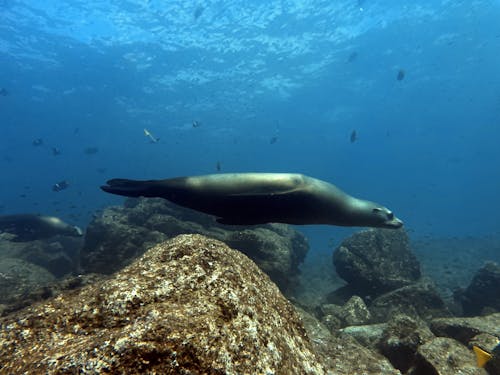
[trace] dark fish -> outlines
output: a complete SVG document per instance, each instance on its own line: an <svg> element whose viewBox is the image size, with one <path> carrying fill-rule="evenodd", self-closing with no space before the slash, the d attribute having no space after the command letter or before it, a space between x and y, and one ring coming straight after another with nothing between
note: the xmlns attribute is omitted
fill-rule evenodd
<svg viewBox="0 0 500 375"><path fill-rule="evenodd" d="M351 133L350 138L350 142L353 143L356 141L357 141L358 138L356 130L353 130Z"/></svg>
<svg viewBox="0 0 500 375"><path fill-rule="evenodd" d="M201 123L198 121L196 120L192 122L192 124L193 128L197 128L201 126Z"/></svg>
<svg viewBox="0 0 500 375"><path fill-rule="evenodd" d="M56 192L58 192L67 189L69 186L68 182L64 180L62 181L57 183L52 186L52 190Z"/></svg>
<svg viewBox="0 0 500 375"><path fill-rule="evenodd" d="M347 60L348 63L352 63L353 62L357 59L358 55L358 53L356 52L352 52L349 56Z"/></svg>
<svg viewBox="0 0 500 375"><path fill-rule="evenodd" d="M193 15L195 20L196 20L203 14L204 10L205 10L203 6L199 5L200 6L197 6L195 10Z"/></svg>
<svg viewBox="0 0 500 375"><path fill-rule="evenodd" d="M6 96L10 93L4 88L0 88L0 95L2 96Z"/></svg>
<svg viewBox="0 0 500 375"><path fill-rule="evenodd" d="M88 147L84 149L84 153L87 155L92 155L98 153L99 149L96 147Z"/></svg>
<svg viewBox="0 0 500 375"><path fill-rule="evenodd" d="M52 148L52 154L55 156L57 156L61 154L61 150L59 148L53 147Z"/></svg>
<svg viewBox="0 0 500 375"><path fill-rule="evenodd" d="M43 145L43 140L40 138L38 138L34 140L32 142L33 147L34 146L39 146Z"/></svg>
<svg viewBox="0 0 500 375"><path fill-rule="evenodd" d="M216 165L216 169L218 172L221 171L221 162L219 161L217 161Z"/></svg>
<svg viewBox="0 0 500 375"><path fill-rule="evenodd" d="M400 69L397 74L396 79L399 81L403 80L405 77L405 71L402 69Z"/></svg>
<svg viewBox="0 0 500 375"><path fill-rule="evenodd" d="M270 140L270 144L274 144L278 141L278 137L277 136L273 136Z"/></svg>

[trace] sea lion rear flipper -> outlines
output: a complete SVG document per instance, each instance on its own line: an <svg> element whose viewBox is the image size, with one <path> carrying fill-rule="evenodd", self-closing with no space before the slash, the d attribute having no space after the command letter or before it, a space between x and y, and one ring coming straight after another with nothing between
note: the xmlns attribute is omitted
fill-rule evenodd
<svg viewBox="0 0 500 375"><path fill-rule="evenodd" d="M137 197L141 196L150 197L154 197L154 181L142 181L138 180L118 179L107 180L107 184L100 187L103 191L113 194L131 197Z"/></svg>

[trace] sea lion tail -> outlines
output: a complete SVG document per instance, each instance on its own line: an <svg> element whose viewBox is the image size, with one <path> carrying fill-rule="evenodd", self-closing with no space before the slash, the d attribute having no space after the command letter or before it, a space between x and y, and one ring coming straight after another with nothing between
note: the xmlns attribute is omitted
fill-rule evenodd
<svg viewBox="0 0 500 375"><path fill-rule="evenodd" d="M138 197L142 196L147 197L153 197L158 195L154 193L156 185L154 180L144 181L139 180L119 179L111 179L106 182L107 184L100 187L103 191L113 194L131 197Z"/></svg>

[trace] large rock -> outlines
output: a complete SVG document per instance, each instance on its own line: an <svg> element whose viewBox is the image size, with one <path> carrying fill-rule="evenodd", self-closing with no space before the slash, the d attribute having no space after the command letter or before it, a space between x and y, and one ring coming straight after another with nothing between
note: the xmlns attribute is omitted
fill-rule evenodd
<svg viewBox="0 0 500 375"><path fill-rule="evenodd" d="M437 337L419 347L417 352L415 364L407 373L409 375L445 375L449 374L478 375L487 375L485 370L477 367L474 355L469 349L455 340L449 338Z"/></svg>
<svg viewBox="0 0 500 375"><path fill-rule="evenodd" d="M285 225L275 224L248 227L236 226L226 226L216 223L212 216L207 215L173 205L162 199L131 199L126 201L125 207L112 207L105 210L89 224L85 238L85 244L81 252L81 266L85 271L106 274L115 272L131 262L152 246L174 236L181 234L196 233L220 240L248 255L278 284L282 291L288 291L296 282L300 264L304 259L309 248L305 236Z"/></svg>
<svg viewBox="0 0 500 375"><path fill-rule="evenodd" d="M462 294L456 293L462 305L464 315L468 316L481 315L486 309L489 313L496 312L500 312L500 265L494 262L487 262L474 276L470 284Z"/></svg>
<svg viewBox="0 0 500 375"><path fill-rule="evenodd" d="M449 316L450 314L438 292L433 282L428 279L424 278L418 282L395 290L382 295L373 300L369 307L372 317L375 322L384 322L395 315L402 314L422 319L427 321L437 317Z"/></svg>
<svg viewBox="0 0 500 375"><path fill-rule="evenodd" d="M389 291L403 287L412 283L420 278L420 269L418 261L410 249L408 237L403 230L372 229L356 233L349 238L343 241L333 254L333 262L338 273L348 284L354 293L363 297L368 296L375 297Z"/></svg>
<svg viewBox="0 0 500 375"><path fill-rule="evenodd" d="M40 286L47 285L55 280L54 276L42 267L29 263L21 259L15 258L2 258L0 261L0 315L2 315L3 311L8 305L16 303L21 300L34 289Z"/></svg>
<svg viewBox="0 0 500 375"><path fill-rule="evenodd" d="M229 248L221 242L196 235L183 235L154 247L132 264L104 282L99 282L76 291L63 294L45 303L30 307L16 314L0 319L0 361L4 373L155 373L176 374L213 373L312 374L325 374L295 310L263 272L243 254ZM337 349L332 349L332 357Z"/></svg>
<svg viewBox="0 0 500 375"><path fill-rule="evenodd" d="M331 304L327 304L321 305L318 309L318 313L320 316L322 321L332 332L342 327L357 325L363 325L367 323L371 320L371 314L363 300L358 296L353 296L342 306Z"/></svg>
<svg viewBox="0 0 500 375"><path fill-rule="evenodd" d="M430 327L433 333L437 336L444 336L452 338L468 346L470 340L475 336L482 334L489 334L500 338L500 312L486 316L465 318L460 317L456 318L440 318L432 320Z"/></svg>
<svg viewBox="0 0 500 375"><path fill-rule="evenodd" d="M355 339L349 334L342 334L339 336L332 335L326 326L320 323L315 317L301 309L297 308L306 329L311 339L318 354L329 370L327 374L344 375L362 374L365 375L396 375L401 374L398 370L394 369L387 359L376 352L364 347Z"/></svg>
<svg viewBox="0 0 500 375"><path fill-rule="evenodd" d="M415 361L415 355L420 345L430 341L435 337L427 326L423 321L404 315L397 315L387 323L382 334L379 338L378 346L382 354L390 360L394 367L400 370L404 373L410 368Z"/></svg>

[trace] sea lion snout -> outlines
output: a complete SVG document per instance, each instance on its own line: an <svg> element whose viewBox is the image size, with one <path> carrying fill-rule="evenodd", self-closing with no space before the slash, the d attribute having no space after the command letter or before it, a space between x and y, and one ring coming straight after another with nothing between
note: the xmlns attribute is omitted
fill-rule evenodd
<svg viewBox="0 0 500 375"><path fill-rule="evenodd" d="M396 229L402 227L404 223L403 221L395 217L394 216L392 220L387 220L384 224L385 227L390 228Z"/></svg>

